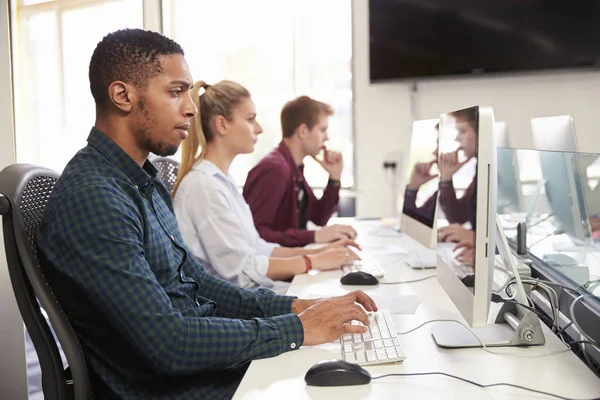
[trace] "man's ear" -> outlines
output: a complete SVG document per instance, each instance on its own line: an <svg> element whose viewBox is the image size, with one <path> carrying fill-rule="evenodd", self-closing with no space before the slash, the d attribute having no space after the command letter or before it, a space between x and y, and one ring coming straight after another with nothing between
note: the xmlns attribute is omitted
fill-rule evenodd
<svg viewBox="0 0 600 400"><path fill-rule="evenodd" d="M307 123L302 123L296 128L295 133L300 139L302 139L307 136L307 135L309 132L309 130L306 124Z"/></svg>
<svg viewBox="0 0 600 400"><path fill-rule="evenodd" d="M222 115L218 115L213 118L213 124L216 134L223 136L226 134L228 122L226 118Z"/></svg>
<svg viewBox="0 0 600 400"><path fill-rule="evenodd" d="M129 113L132 109L132 105L134 102L136 94L132 86L125 83L121 81L115 81L111 83L108 89L109 100L119 109L124 112Z"/></svg>

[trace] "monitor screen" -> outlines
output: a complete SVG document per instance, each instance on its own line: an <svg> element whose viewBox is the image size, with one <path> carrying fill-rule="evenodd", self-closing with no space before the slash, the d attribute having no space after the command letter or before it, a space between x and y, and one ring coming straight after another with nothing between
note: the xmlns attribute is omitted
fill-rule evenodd
<svg viewBox="0 0 600 400"><path fill-rule="evenodd" d="M531 126L534 145L536 150L560 151L567 152L578 152L578 143L573 118L569 115L559 115L561 116L540 117L531 119Z"/></svg>
<svg viewBox="0 0 600 400"><path fill-rule="evenodd" d="M440 127L438 165L440 172L439 190L438 235L438 251L454 269L455 273L463 283L474 291L476 248L477 180L477 169L479 117L477 106L442 115ZM469 241L460 250L455 249L457 242Z"/></svg>
<svg viewBox="0 0 600 400"><path fill-rule="evenodd" d="M406 183L402 213L433 229L438 187L438 173L437 164L439 119L414 121L411 139L410 152L407 170Z"/></svg>
<svg viewBox="0 0 600 400"><path fill-rule="evenodd" d="M438 159L439 177L437 226L438 230L437 255L437 279L453 302L472 327L485 326L490 303L495 244L497 183L496 153L493 109L486 107L473 107L441 114Z"/></svg>
<svg viewBox="0 0 600 400"><path fill-rule="evenodd" d="M497 178L498 190L497 209L498 213L503 214L515 213L521 211L522 194L521 183L519 180L519 171L518 162L514 152L511 147L505 122L496 122L494 126L497 154L497 166L498 174Z"/></svg>
<svg viewBox="0 0 600 400"><path fill-rule="evenodd" d="M600 54L600 1L594 0L526 0L369 0L370 70L371 81L464 74L526 71L563 68L590 68L598 66Z"/></svg>
<svg viewBox="0 0 600 400"><path fill-rule="evenodd" d="M584 242L590 238L591 234L588 223L588 214L585 202L586 187L585 170L580 164L579 156L575 153L546 151L540 151L539 155L546 197L558 229L557 233L564 233L576 241Z"/></svg>

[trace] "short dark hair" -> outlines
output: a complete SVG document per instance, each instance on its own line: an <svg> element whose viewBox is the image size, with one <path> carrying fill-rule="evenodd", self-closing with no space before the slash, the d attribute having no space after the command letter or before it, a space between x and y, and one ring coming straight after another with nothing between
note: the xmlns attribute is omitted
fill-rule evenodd
<svg viewBox="0 0 600 400"><path fill-rule="evenodd" d="M180 54L185 55L182 47L174 41L158 33L139 29L123 29L108 34L98 43L91 58L89 69L90 88L97 107L104 108L108 100L108 89L112 82L119 80L133 85L137 88L144 90L147 86L150 79L161 74L162 67L158 57L162 55Z"/></svg>
<svg viewBox="0 0 600 400"><path fill-rule="evenodd" d="M476 133L478 133L478 119L479 121L478 108L476 107L472 107L468 108L455 111L449 113L450 116L461 122L465 122L469 124Z"/></svg>
<svg viewBox="0 0 600 400"><path fill-rule="evenodd" d="M296 129L303 123L307 125L308 129L312 129L318 122L320 116L323 115L329 116L333 114L333 109L330 105L313 99L307 96L301 96L286 103L281 112L281 118L282 132L284 138L293 136Z"/></svg>

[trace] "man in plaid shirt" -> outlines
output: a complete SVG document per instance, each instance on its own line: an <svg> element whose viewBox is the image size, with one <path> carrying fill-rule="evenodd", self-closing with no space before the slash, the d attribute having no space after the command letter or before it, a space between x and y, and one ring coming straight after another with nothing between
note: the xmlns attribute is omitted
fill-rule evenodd
<svg viewBox="0 0 600 400"><path fill-rule="evenodd" d="M179 232L169 192L156 177L156 170L147 159L149 152L165 156L174 154L187 133L191 119L198 112L189 94L192 81L181 46L155 32L127 29L108 34L97 46L89 64L90 87L96 103L96 120L85 147L69 162L51 194L37 238L42 266L52 288L78 335L88 362L94 395L102 399L212 399L231 397L251 360L274 356L300 347L328 342L347 332L362 332L365 328L348 324L352 319L368 324L366 313L356 302L361 303L367 311L377 310L374 302L360 291L336 298L318 301L276 295L267 290L248 291L208 275L186 247Z"/></svg>

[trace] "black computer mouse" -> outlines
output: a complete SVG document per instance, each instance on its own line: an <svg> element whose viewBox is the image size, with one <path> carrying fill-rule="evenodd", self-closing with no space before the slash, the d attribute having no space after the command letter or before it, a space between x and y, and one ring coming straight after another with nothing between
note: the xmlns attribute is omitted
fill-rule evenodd
<svg viewBox="0 0 600 400"><path fill-rule="evenodd" d="M341 283L345 285L376 285L379 283L378 279L374 276L368 273L361 271L353 271L355 272L350 272L344 275L340 280Z"/></svg>
<svg viewBox="0 0 600 400"><path fill-rule="evenodd" d="M469 287L474 288L475 284L475 278L474 274L470 274L472 275L467 275L462 278L461 279L461 280L465 286Z"/></svg>
<svg viewBox="0 0 600 400"><path fill-rule="evenodd" d="M312 366L305 375L305 381L307 385L316 386L337 386L360 385L367 384L371 381L371 377L370 373L357 364L350 363L342 360L327 360L318 363Z"/></svg>

